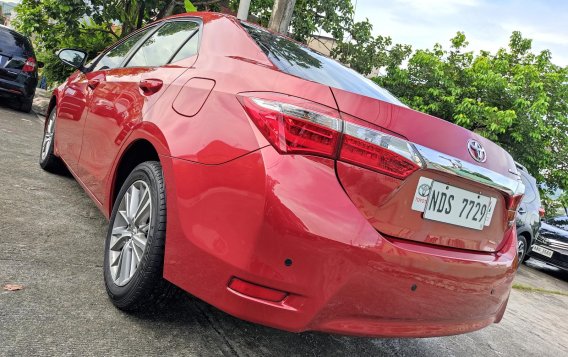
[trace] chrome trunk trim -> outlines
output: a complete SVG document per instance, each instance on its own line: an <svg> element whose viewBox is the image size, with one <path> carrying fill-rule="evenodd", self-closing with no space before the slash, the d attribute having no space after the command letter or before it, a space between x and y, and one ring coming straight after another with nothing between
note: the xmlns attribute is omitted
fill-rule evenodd
<svg viewBox="0 0 568 357"><path fill-rule="evenodd" d="M492 187L509 195L515 195L524 193L525 188L520 179L513 179L488 169L456 158L451 156L417 144L413 144L425 163L424 167L430 169L451 174L457 176Z"/></svg>

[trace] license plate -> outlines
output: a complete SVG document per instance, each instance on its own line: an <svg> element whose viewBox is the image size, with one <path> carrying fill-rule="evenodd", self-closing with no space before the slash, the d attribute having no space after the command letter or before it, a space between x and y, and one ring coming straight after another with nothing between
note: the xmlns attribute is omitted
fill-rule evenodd
<svg viewBox="0 0 568 357"><path fill-rule="evenodd" d="M538 245L533 245L531 249L532 251L547 257L550 258L552 257L553 253L553 251L551 250Z"/></svg>
<svg viewBox="0 0 568 357"><path fill-rule="evenodd" d="M443 183L434 181L430 179L422 177L419 182L415 195L412 207L415 210L424 212L423 217L427 219L464 227L480 230L489 225L492 217L496 201L496 199Z"/></svg>

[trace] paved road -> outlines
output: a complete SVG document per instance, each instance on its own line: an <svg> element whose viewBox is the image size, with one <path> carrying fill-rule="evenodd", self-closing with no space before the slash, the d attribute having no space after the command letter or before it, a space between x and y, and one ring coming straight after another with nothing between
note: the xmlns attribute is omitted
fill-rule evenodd
<svg viewBox="0 0 568 357"><path fill-rule="evenodd" d="M106 221L72 178L43 173L37 164L42 127L40 120L34 115L22 114L0 105L0 355L216 355L220 356L277 355L295 356L314 355L471 356L560 356L568 352L568 296L513 291L508 310L502 323L471 334L442 338L418 339L376 339L345 337L316 333L292 334L241 321L187 295L160 313L126 314L115 309L106 297L102 279L103 242L106 229ZM524 267L518 279L523 283L568 292L568 274L534 264L533 268ZM24 290L14 292L4 291L1 286L8 283L23 284Z"/></svg>

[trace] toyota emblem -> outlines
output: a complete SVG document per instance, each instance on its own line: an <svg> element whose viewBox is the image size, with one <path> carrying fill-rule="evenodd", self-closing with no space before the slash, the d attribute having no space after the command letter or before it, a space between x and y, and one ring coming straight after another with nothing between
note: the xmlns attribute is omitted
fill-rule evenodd
<svg viewBox="0 0 568 357"><path fill-rule="evenodd" d="M431 186L427 184L423 184L419 186L418 190L418 194L423 197L428 197L430 193L431 189Z"/></svg>
<svg viewBox="0 0 568 357"><path fill-rule="evenodd" d="M478 162L485 162L487 158L487 156L486 152L484 148L477 140L471 139L468 142L468 149L469 153L474 160Z"/></svg>

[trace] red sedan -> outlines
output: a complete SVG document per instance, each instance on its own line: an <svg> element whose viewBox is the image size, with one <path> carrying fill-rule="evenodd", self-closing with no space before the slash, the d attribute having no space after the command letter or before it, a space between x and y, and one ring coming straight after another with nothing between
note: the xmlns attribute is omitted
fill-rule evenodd
<svg viewBox="0 0 568 357"><path fill-rule="evenodd" d="M517 262L516 252L515 213L524 189L511 156L496 144L456 125L410 109L368 79L305 46L225 14L193 13L164 19L129 35L86 65L83 51L67 49L59 52L60 59L78 70L52 94L39 163L48 172L66 166L110 222L104 254L104 279L111 301L122 310L144 309L158 303L178 287L237 317L290 331L314 330L369 336L433 336L466 333L500 321L506 307Z"/></svg>

